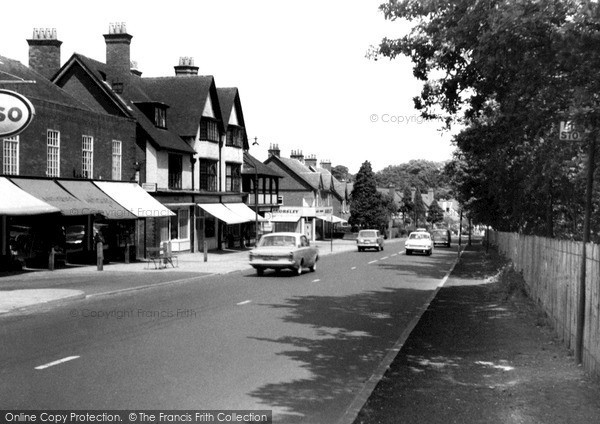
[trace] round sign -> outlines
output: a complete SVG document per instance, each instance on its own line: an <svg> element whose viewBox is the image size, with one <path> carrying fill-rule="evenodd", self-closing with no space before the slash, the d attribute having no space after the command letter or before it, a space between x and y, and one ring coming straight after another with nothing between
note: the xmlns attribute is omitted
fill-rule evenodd
<svg viewBox="0 0 600 424"><path fill-rule="evenodd" d="M31 122L35 113L35 109L29 100L20 94L9 90L0 89L0 137L9 137L21 133Z"/></svg>

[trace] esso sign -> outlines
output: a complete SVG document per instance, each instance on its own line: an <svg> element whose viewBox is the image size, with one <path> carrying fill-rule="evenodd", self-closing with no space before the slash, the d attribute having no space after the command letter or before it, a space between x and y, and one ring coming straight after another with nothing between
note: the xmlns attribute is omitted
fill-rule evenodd
<svg viewBox="0 0 600 424"><path fill-rule="evenodd" d="M8 90L0 89L0 137L9 137L20 133L29 125L35 113L34 107L27 98L18 93Z"/></svg>

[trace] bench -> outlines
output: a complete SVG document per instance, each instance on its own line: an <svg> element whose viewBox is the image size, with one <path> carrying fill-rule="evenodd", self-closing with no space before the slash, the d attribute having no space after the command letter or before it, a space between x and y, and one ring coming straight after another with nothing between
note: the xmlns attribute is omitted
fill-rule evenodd
<svg viewBox="0 0 600 424"><path fill-rule="evenodd" d="M148 268L151 260L156 269L167 268L169 263L175 269L174 259L178 268L178 257L172 254L170 242L164 242L161 247L151 247L147 248Z"/></svg>

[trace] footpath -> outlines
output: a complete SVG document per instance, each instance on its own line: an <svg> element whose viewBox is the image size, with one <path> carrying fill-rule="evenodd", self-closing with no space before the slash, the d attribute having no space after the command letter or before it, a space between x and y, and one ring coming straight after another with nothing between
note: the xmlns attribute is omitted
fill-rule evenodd
<svg viewBox="0 0 600 424"><path fill-rule="evenodd" d="M450 277L428 308L356 418L354 424L458 423L463 424L583 424L600 423L600 380L586 375L576 364L572 355L555 336L545 316L526 295L522 278L491 248L488 253L483 245L474 245L466 248Z"/></svg>
<svg viewBox="0 0 600 424"><path fill-rule="evenodd" d="M178 254L173 261L175 267L168 264L157 269L152 262L114 263L105 264L102 271L98 271L96 265L70 266L53 270L29 270L0 274L0 315L11 313L27 313L42 307L48 307L78 299L95 296L117 294L126 291L142 290L160 285L173 284L206 275L224 274L250 269L248 262L248 249L228 249L220 251L209 251L205 262L203 252ZM316 241L321 256L333 254L356 249L356 240L335 240ZM388 240L388 244L399 243L400 239Z"/></svg>

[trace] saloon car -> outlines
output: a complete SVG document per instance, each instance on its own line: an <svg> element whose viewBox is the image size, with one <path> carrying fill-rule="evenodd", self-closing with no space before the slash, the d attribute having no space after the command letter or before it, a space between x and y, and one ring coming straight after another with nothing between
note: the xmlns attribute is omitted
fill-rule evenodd
<svg viewBox="0 0 600 424"><path fill-rule="evenodd" d="M275 233L265 234L260 240L257 245L249 254L249 264L256 269L258 276L262 275L266 269L273 269L277 272L283 269L291 269L298 275L302 274L303 269L307 268L311 271L315 272L319 256L319 252L317 247L310 244L310 242L304 234L289 232L277 232Z"/></svg>
<svg viewBox="0 0 600 424"><path fill-rule="evenodd" d="M414 252L418 252L430 255L433 253L434 244L432 239L430 233L423 231L416 231L410 233L405 243L405 249L406 255L410 255Z"/></svg>
<svg viewBox="0 0 600 424"><path fill-rule="evenodd" d="M368 249L384 250L384 238L381 234L379 230L369 229L360 230L357 236L357 246L359 252Z"/></svg>
<svg viewBox="0 0 600 424"><path fill-rule="evenodd" d="M441 245L447 247L451 247L451 235L449 230L447 229L436 229L431 232L432 239L435 247L436 246Z"/></svg>

